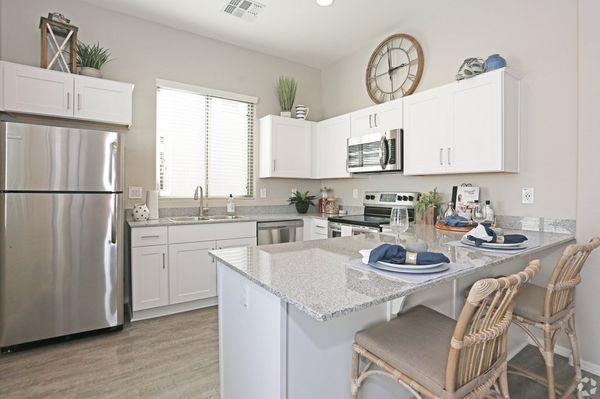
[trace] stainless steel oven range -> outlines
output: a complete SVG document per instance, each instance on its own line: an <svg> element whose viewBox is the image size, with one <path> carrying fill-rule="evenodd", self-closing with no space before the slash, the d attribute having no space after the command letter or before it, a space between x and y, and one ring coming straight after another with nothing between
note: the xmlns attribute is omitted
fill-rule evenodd
<svg viewBox="0 0 600 399"><path fill-rule="evenodd" d="M364 211L364 215L335 216L328 219L328 237L332 238L353 235L363 234L371 232L381 232L384 227L389 224L391 209L394 207L404 207L408 209L410 221L414 221L414 207L420 193L412 192L365 192L363 199Z"/></svg>

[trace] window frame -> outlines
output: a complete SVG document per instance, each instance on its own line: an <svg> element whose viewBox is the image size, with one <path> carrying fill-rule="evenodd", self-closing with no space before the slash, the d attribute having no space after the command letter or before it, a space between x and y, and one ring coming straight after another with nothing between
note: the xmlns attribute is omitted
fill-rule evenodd
<svg viewBox="0 0 600 399"><path fill-rule="evenodd" d="M256 199L256 164L255 160L256 148L256 135L257 117L256 106L259 100L258 97L237 93L203 87L179 82L162 79L156 79L155 92L155 111L156 115L155 126L155 184L161 200L183 200L192 198L192 193L190 197L170 196L162 196L160 193L160 174L158 120L158 97L157 93L160 88L197 94L204 96L247 103L253 105L252 119L251 122L252 126L251 149L249 156L249 165L247 170L249 173L252 185L251 190L251 195L237 196L236 199L247 200L252 200ZM225 199L229 197L228 196L207 196L204 198L213 199Z"/></svg>

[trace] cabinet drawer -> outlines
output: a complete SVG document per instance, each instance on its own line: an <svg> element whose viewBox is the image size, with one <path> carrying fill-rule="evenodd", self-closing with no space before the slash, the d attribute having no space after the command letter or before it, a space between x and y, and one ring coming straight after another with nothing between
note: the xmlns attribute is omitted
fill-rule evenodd
<svg viewBox="0 0 600 399"><path fill-rule="evenodd" d="M159 245L163 245L167 244L167 226L160 226L158 227L148 227L134 228L131 233L132 239L132 247L146 246Z"/></svg>
<svg viewBox="0 0 600 399"><path fill-rule="evenodd" d="M192 242L209 241L238 238L256 237L256 222L235 222L233 223L212 223L195 225L169 226L169 244Z"/></svg>
<svg viewBox="0 0 600 399"><path fill-rule="evenodd" d="M328 221L324 219L314 218L312 220L312 226L315 228L323 228L327 229L328 225Z"/></svg>

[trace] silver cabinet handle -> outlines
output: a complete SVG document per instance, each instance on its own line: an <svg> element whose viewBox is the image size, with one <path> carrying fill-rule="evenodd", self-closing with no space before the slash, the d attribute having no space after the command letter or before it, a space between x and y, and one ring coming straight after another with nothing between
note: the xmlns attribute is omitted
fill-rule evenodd
<svg viewBox="0 0 600 399"><path fill-rule="evenodd" d="M441 165L443 165L443 148L440 148L439 155L440 166Z"/></svg>
<svg viewBox="0 0 600 399"><path fill-rule="evenodd" d="M277 170L276 169L276 161L277 160L273 159L273 171Z"/></svg>
<svg viewBox="0 0 600 399"><path fill-rule="evenodd" d="M78 110L81 110L81 95L79 92L77 95L77 106Z"/></svg>
<svg viewBox="0 0 600 399"><path fill-rule="evenodd" d="M372 127L372 114L370 114L369 117L369 125L371 129Z"/></svg>
<svg viewBox="0 0 600 399"><path fill-rule="evenodd" d="M164 253L162 253L162 268L165 269L166 269L166 254Z"/></svg>
<svg viewBox="0 0 600 399"><path fill-rule="evenodd" d="M67 92L67 107L68 111L70 109L70 105L71 99L70 100L71 95L70 92Z"/></svg>
<svg viewBox="0 0 600 399"><path fill-rule="evenodd" d="M447 159L448 165L451 165L452 164L451 159L451 147L448 147L447 150Z"/></svg>
<svg viewBox="0 0 600 399"><path fill-rule="evenodd" d="M159 238L159 235L148 235L144 236L141 236L142 239L153 238Z"/></svg>
<svg viewBox="0 0 600 399"><path fill-rule="evenodd" d="M377 113L375 113L374 116L374 123L375 127L378 127L377 118Z"/></svg>

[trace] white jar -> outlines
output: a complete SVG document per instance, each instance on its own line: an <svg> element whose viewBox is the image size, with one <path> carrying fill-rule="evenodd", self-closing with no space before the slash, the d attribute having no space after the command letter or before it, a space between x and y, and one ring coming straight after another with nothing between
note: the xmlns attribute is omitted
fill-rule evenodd
<svg viewBox="0 0 600 399"><path fill-rule="evenodd" d="M132 213L133 215L133 219L136 221L144 221L148 220L149 216L149 210L146 204L136 204L133 209Z"/></svg>

